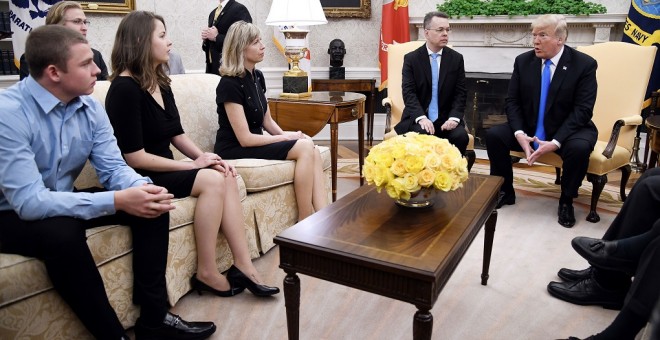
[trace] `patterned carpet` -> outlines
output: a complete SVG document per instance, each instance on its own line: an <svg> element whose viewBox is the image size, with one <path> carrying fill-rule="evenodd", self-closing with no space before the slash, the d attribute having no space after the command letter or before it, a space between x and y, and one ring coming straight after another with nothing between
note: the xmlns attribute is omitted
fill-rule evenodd
<svg viewBox="0 0 660 340"><path fill-rule="evenodd" d="M555 177L554 173L523 169L516 167L514 170L514 185L515 189L551 197L559 198L560 192L560 187L554 183ZM612 184L607 183L599 199L598 208L615 213L619 211L623 203L620 199L618 183L614 180ZM338 159L338 177L343 178L359 177L357 159ZM585 179L579 191L579 196L574 202L583 205L589 209L592 189L592 184ZM489 165L486 163L478 162L473 167L471 172L478 174L489 174Z"/></svg>

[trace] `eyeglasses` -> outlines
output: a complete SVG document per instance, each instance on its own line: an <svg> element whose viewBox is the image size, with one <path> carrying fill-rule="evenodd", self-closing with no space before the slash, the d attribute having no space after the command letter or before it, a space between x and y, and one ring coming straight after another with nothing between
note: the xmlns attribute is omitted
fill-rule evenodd
<svg viewBox="0 0 660 340"><path fill-rule="evenodd" d="M86 19L82 19L78 18L78 19L67 20L63 20L66 22L70 22L76 25L80 25L78 26L85 24L83 25L89 26L91 22L90 21Z"/></svg>
<svg viewBox="0 0 660 340"><path fill-rule="evenodd" d="M449 27L442 27L434 29L430 28L425 29L427 30L431 30L441 34L445 32L447 33L451 33L452 29Z"/></svg>

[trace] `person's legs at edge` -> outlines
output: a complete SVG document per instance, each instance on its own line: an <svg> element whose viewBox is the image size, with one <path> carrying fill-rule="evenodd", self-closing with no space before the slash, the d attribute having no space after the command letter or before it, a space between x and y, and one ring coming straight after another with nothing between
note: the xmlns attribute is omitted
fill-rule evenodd
<svg viewBox="0 0 660 340"><path fill-rule="evenodd" d="M656 220L660 218L660 209L656 209L660 204L660 168L653 168L645 171L632 188L620 211L601 239L606 240L613 240L626 238L647 232ZM562 268L557 275L568 281L582 280L591 277L602 286L611 289L627 290L630 285L630 276L622 272L593 268L586 270L575 270Z"/></svg>
<svg viewBox="0 0 660 340"><path fill-rule="evenodd" d="M57 217L36 221L22 221L15 212L11 211L0 212L0 241L3 253L11 253L35 257L41 259L47 268L48 274L56 290L69 305L88 330L96 339L120 339L124 334L124 330L114 310L110 304L101 278L86 242L85 230L89 227L87 221L66 217Z"/></svg>
<svg viewBox="0 0 660 340"><path fill-rule="evenodd" d="M621 239L641 234L648 231L653 224L660 216L660 181L660 167L646 170L636 182L631 190L614 220L601 239L608 240L612 240Z"/></svg>
<svg viewBox="0 0 660 340"><path fill-rule="evenodd" d="M594 340L632 340L646 324L650 316L654 306L660 295L658 288L660 285L660 273L657 268L660 268L660 237L657 237L648 244L642 254L635 274L635 278L629 291L623 308L611 324L602 332L594 336ZM660 227L660 222L655 224Z"/></svg>

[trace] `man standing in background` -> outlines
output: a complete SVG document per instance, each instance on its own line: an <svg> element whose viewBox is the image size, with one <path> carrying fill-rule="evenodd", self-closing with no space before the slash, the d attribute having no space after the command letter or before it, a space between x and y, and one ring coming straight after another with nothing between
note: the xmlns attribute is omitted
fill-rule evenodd
<svg viewBox="0 0 660 340"><path fill-rule="evenodd" d="M73 1L63 1L55 4L49 9L45 21L45 25L61 25L79 32L86 38L90 22L87 18L80 3ZM100 51L92 48L94 63L99 67L101 71L97 76L97 80L107 80L108 76L108 70ZM25 78L29 75L29 67L24 54L20 57L20 70L19 74L21 80Z"/></svg>
<svg viewBox="0 0 660 340"><path fill-rule="evenodd" d="M224 42L225 36L230 26L237 21L244 21L251 23L252 19L247 9L244 5L233 0L220 0L218 7L209 13L208 24L208 28L204 28L201 33L201 37L203 41L202 49L205 53L206 63L206 73L219 75L219 69L222 57L221 55Z"/></svg>

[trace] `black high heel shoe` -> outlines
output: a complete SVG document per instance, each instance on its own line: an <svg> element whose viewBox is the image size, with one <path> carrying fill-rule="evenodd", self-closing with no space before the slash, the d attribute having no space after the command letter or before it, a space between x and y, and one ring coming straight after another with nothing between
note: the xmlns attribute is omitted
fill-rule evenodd
<svg viewBox="0 0 660 340"><path fill-rule="evenodd" d="M236 267L233 264L228 271L226 276L232 287L242 288L246 288L253 294L257 296L264 297L270 296L279 293L280 289L276 287L272 287L255 283L243 273Z"/></svg>
<svg viewBox="0 0 660 340"><path fill-rule="evenodd" d="M238 287L233 284L229 280L230 286L230 290L221 291L209 286L200 280L196 277L196 273L194 273L190 280L191 285L193 290L197 291L199 295L202 295L202 291L206 291L214 294L221 297L230 297L238 294L242 292L246 288L242 287Z"/></svg>

